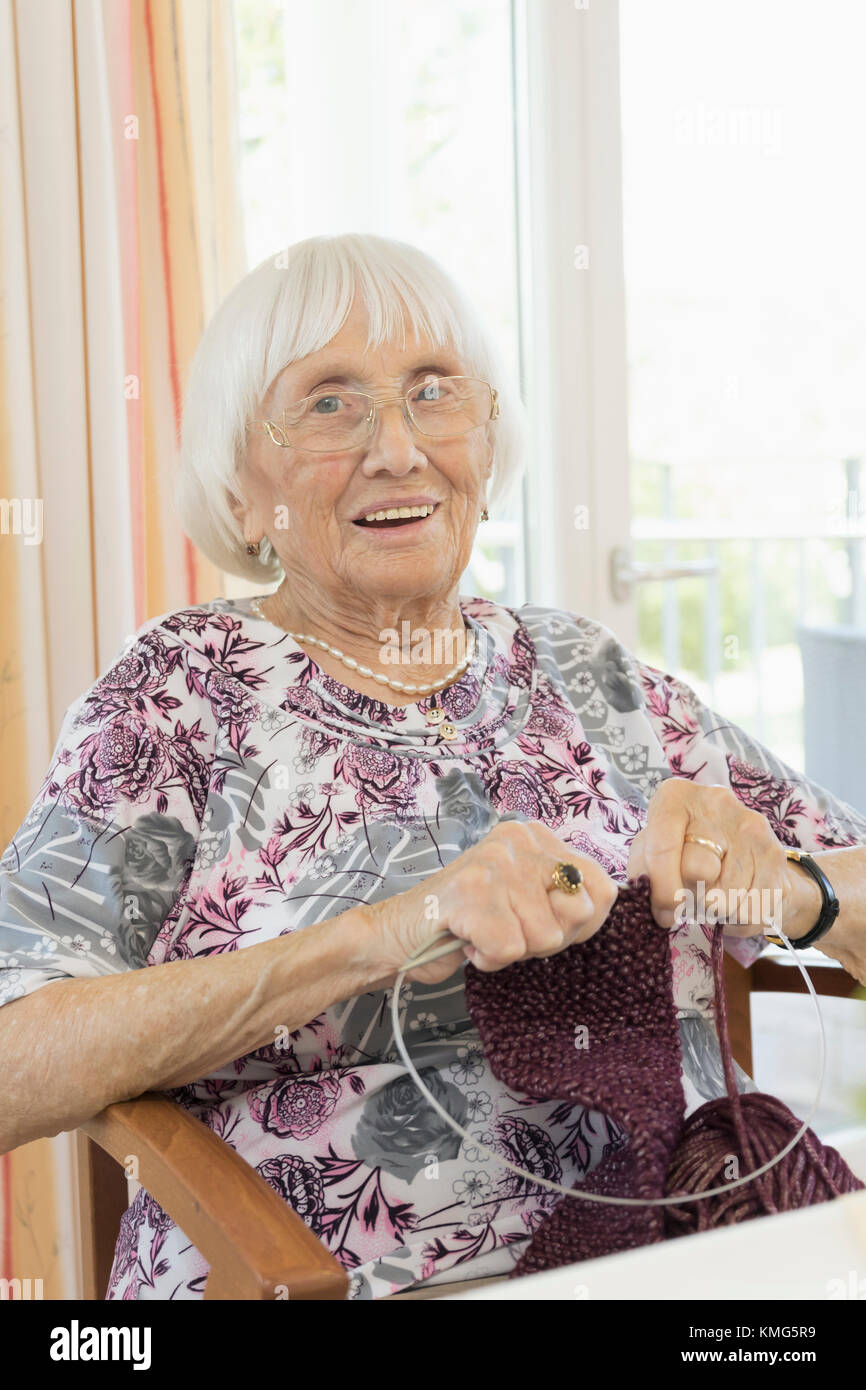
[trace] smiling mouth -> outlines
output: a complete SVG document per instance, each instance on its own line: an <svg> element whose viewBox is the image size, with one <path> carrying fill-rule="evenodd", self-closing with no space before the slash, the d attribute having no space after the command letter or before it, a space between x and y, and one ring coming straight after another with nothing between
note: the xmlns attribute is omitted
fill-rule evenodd
<svg viewBox="0 0 866 1390"><path fill-rule="evenodd" d="M394 529L422 525L438 507L438 503L407 508L392 508L371 513L352 522L357 526L367 529Z"/></svg>

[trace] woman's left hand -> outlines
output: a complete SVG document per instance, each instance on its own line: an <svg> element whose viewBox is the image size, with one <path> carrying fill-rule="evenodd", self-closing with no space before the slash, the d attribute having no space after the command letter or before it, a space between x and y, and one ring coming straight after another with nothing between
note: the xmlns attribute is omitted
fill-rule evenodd
<svg viewBox="0 0 866 1390"><path fill-rule="evenodd" d="M818 919L822 900L819 888L803 870L787 859L785 846L777 839L766 816L745 807L728 787L697 785L686 779L671 777L661 783L650 800L646 825L633 839L627 869L629 879L646 873L650 879L652 913L657 923L668 929L700 914L706 922L728 921L730 934L743 937L761 934L764 926L783 930L791 940L806 934ZM715 842L723 852L722 857L706 845L686 841L687 835Z"/></svg>

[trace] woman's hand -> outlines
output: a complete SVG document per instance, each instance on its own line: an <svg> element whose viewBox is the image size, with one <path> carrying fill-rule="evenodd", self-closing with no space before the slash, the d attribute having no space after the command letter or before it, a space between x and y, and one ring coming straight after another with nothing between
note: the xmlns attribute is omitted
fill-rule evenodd
<svg viewBox="0 0 866 1390"><path fill-rule="evenodd" d="M702 881L708 921L728 921L731 935L744 937L760 934L764 925L782 929L791 940L806 934L818 919L823 898L815 881L786 857L786 850L764 815L745 807L728 787L697 785L686 779L673 777L662 782L650 800L646 825L634 838L626 871L630 879L644 873L650 877L652 914L659 925L669 928L696 914ZM715 842L724 852L722 859L710 847L684 840L687 834Z"/></svg>
<svg viewBox="0 0 866 1390"><path fill-rule="evenodd" d="M409 956L432 942L439 930L446 928L464 943L433 962L409 972L406 978L424 983L439 983L452 975L466 957L482 971L497 971L518 960L550 956L593 935L605 920L617 895L617 885L595 861L572 853L562 840L540 822L504 822L495 826L481 841L413 888L367 907L385 978L394 978ZM574 862L583 874L583 885L575 895L548 888L554 868L558 862Z"/></svg>

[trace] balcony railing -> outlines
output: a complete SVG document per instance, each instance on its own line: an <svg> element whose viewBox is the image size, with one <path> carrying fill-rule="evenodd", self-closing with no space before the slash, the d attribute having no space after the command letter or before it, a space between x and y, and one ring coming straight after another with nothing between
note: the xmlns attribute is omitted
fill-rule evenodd
<svg viewBox="0 0 866 1390"><path fill-rule="evenodd" d="M703 584L702 665L703 696L720 709L720 677L732 668L725 660L722 602L726 577L741 560L733 552L747 546L749 581L748 632L735 634L747 639L751 662L751 696L736 713L740 722L761 741L771 741L773 716L792 716L790 679L799 684L800 672L795 659L785 670L780 687L779 668L771 681L766 672L768 653L789 647L795 656L797 623L837 623L866 630L866 580L863 543L866 538L866 519L831 521L805 529L802 522L768 519L749 522L707 522L666 518L635 520L631 530L634 553L641 557L647 544L663 548L663 564L673 567L684 563L681 546L691 545L687 565L706 564L708 573L694 576ZM784 623L790 633L789 643L767 642L767 549L780 544L794 548L788 567L794 578ZM662 580L661 637L664 668L675 673L683 669L681 607L685 591L677 580ZM828 547L843 546L850 577L846 592L836 592L820 611L814 601L812 580L822 547L825 561ZM802 722L799 733L790 729L787 756L803 766ZM777 606L774 625L778 633L781 618Z"/></svg>

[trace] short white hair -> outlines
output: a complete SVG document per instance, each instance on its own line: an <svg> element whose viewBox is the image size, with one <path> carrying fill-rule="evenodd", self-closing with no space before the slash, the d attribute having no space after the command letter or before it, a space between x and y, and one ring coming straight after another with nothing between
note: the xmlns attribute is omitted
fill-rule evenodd
<svg viewBox="0 0 866 1390"><path fill-rule="evenodd" d="M221 570L253 581L278 582L285 572L268 539L263 537L258 558L247 555L242 526L230 510L228 494L245 499L239 471L247 444L247 421L258 416L260 403L283 368L323 348L341 330L356 292L365 303L369 321L367 351L380 347L401 329L405 345L407 317L415 333L441 348L452 347L466 363L466 373L488 381L499 391L500 416L485 426L493 451L493 468L488 501L495 508L506 505L523 472L528 434L526 411L488 326L462 289L430 255L410 243L370 234L352 233L303 239L257 266L231 290L208 323L193 359L184 404L176 498L182 527L195 544Z"/></svg>

